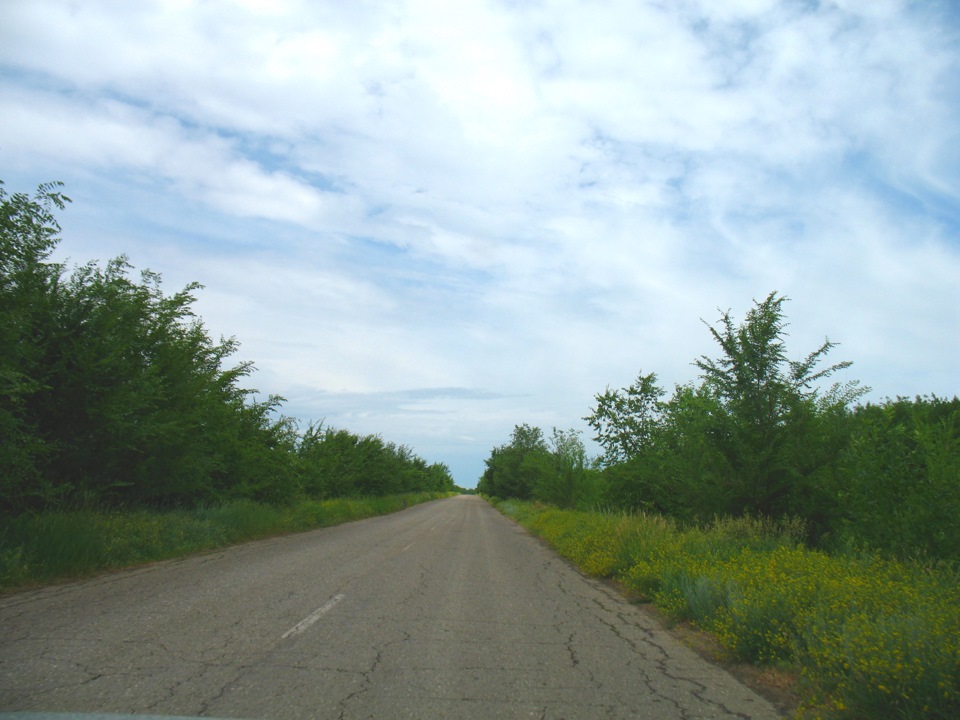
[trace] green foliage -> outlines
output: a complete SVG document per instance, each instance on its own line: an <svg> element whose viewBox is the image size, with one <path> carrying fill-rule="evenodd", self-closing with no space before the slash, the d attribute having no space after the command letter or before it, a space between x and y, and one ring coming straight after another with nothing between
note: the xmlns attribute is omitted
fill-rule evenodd
<svg viewBox="0 0 960 720"><path fill-rule="evenodd" d="M601 501L603 492L597 472L589 467L585 447L578 431L574 430L564 431L554 428L550 439L548 455L543 460L544 467L538 478L533 494L536 499L564 508L584 508L594 506Z"/></svg>
<svg viewBox="0 0 960 720"><path fill-rule="evenodd" d="M670 401L660 403L658 423L645 450L624 463L608 467L603 474L609 483L609 501L617 506L666 513L682 519L709 517L718 512L728 511L734 505L731 472L727 458L718 446L714 421L718 411L717 398L704 387L678 386Z"/></svg>
<svg viewBox="0 0 960 720"><path fill-rule="evenodd" d="M801 361L788 361L784 337L786 326L782 306L786 299L774 292L750 309L743 324L735 326L729 311L722 314L719 329L710 326L710 331L723 353L716 361L704 356L694 363L701 370L704 387L717 401L709 437L726 458L732 472L730 511L741 511L778 516L795 513L807 499L802 496L810 490L808 479L821 465L834 459L809 450L817 448L818 416L824 409L816 383L851 365L846 361L817 370L817 365L835 345L828 340ZM836 388L829 396L829 408L845 407L863 393L854 384L842 395Z"/></svg>
<svg viewBox="0 0 960 720"><path fill-rule="evenodd" d="M852 435L840 458L839 480L835 490L840 518L835 531L848 542L903 555L916 554L929 557L960 559L960 398L949 400L933 397L910 400L903 398L858 408L852 417Z"/></svg>
<svg viewBox="0 0 960 720"><path fill-rule="evenodd" d="M23 482L3 494L7 510L49 506L68 498L93 497L107 503L165 505L216 501L231 493L250 498L279 500L291 497L295 489L291 472L281 472L284 440L289 445L287 428L269 417L280 399L272 398L265 403L246 402L252 392L237 385L252 369L248 363L224 370L223 362L238 346L232 339L214 343L190 311L195 283L168 298L161 292L159 275L145 271L138 283L129 277L130 265L120 257L100 268L91 262L37 291L33 330L29 357L20 359L19 372L31 381L33 390L21 393L14 415L48 451L34 463L33 483Z"/></svg>
<svg viewBox="0 0 960 720"><path fill-rule="evenodd" d="M834 385L824 393L818 384L851 364L846 361L821 368L821 362L836 345L828 340L800 361L788 361L785 339L784 297L772 293L749 310L743 322L738 325L729 312L722 313L718 326L708 326L721 351L716 359L703 356L694 362L701 372L699 384L679 385L666 401L653 373L642 375L630 387L597 395L594 411L586 417L604 448L604 474L610 504L668 513L691 521L718 513L805 517L812 538L824 538L836 521L836 498L831 492L837 480L837 462L850 434L849 406L865 392L856 381Z"/></svg>
<svg viewBox="0 0 960 720"><path fill-rule="evenodd" d="M135 280L128 260L121 256L101 266L92 261L67 274L62 264L48 262L61 230L53 213L69 200L58 191L59 184L41 185L35 197L0 192L0 512L13 514L92 503L102 507L189 507L238 500L284 504L311 492L321 497L397 493L421 490L449 491L454 483L444 465L428 465L408 448L387 443L375 436L360 438L344 432L324 433L313 427L301 438L293 421L277 413L283 398L256 399L257 391L240 386L253 370L252 363L226 364L239 345L233 338L214 341L192 311L196 282L169 296L162 291L160 275L145 270Z"/></svg>
<svg viewBox="0 0 960 720"><path fill-rule="evenodd" d="M698 522L718 514L803 518L808 541L821 547L871 548L904 558L915 556L960 560L960 401L935 398L900 399L879 405L854 406L867 390L854 380L822 387L822 383L851 363L824 363L836 344L828 340L799 360L789 361L786 346L785 298L774 292L753 306L739 325L728 310L709 331L721 350L717 358L702 356L693 363L700 371L699 382L676 386L668 399L654 373L640 374L631 386L597 394L591 413L584 418L595 432L594 438L603 448L598 471L585 468L568 441L573 432L555 436L554 447L547 446L539 430L529 428L492 452L479 490L500 497L534 498L563 507L608 506L666 514L686 522ZM524 441L523 437L536 435L538 442Z"/></svg>
<svg viewBox="0 0 960 720"><path fill-rule="evenodd" d="M494 448L489 458L485 460L486 468L478 484L478 491L484 494L497 497L512 497L527 499L533 497L534 489L544 481L550 472L549 450L541 429L524 424L515 426L509 443Z"/></svg>
<svg viewBox="0 0 960 720"><path fill-rule="evenodd" d="M665 393L657 384L656 373L640 374L633 384L618 391L607 389L596 397L597 404L592 413L584 418L596 433L595 439L604 449L604 455L599 459L603 465L610 465L625 462L642 455L649 450L660 424L663 406L660 399Z"/></svg>
<svg viewBox="0 0 960 720"><path fill-rule="evenodd" d="M42 484L41 467L52 448L37 432L36 426L24 412L25 405L33 395L43 389L42 379L29 371L36 365L38 352L34 338L47 331L48 306L62 271L61 265L45 262L55 248L60 227L54 215L54 209L63 209L69 199L58 191L60 183L41 185L34 199L20 192L9 196L0 183L0 439L0 498L20 498L24 488Z"/></svg>
<svg viewBox="0 0 960 720"><path fill-rule="evenodd" d="M348 431L326 427L321 422L310 426L301 438L297 452L300 463L302 490L308 496L318 498L360 496L420 491L448 492L453 490L453 479L446 465L439 463L429 465L406 447L384 441L377 435L358 436Z"/></svg>
<svg viewBox="0 0 960 720"><path fill-rule="evenodd" d="M591 507L602 500L603 490L596 471L588 467L586 452L579 432L575 430L564 431L554 428L548 442L541 429L524 424L515 427L509 443L494 448L486 462L486 469L477 486L477 492L492 497L529 499L534 498L566 508Z"/></svg>

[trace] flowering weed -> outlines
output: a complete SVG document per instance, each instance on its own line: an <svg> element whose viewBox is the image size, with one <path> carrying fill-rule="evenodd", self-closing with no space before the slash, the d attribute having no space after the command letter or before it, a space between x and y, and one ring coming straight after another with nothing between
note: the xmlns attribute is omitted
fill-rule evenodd
<svg viewBox="0 0 960 720"><path fill-rule="evenodd" d="M831 555L804 547L800 523L721 518L703 527L685 529L659 516L575 512L511 501L521 520L587 573L615 578L674 617L687 619L713 634L731 657L759 664L786 663L800 668L809 690L809 711L824 717L860 719L880 717L945 719L960 717L960 595L955 568L937 568L875 556Z"/></svg>

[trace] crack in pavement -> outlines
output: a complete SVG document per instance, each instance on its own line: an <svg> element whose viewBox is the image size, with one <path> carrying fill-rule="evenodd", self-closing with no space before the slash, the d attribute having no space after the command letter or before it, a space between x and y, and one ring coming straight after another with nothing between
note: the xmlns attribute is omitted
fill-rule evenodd
<svg viewBox="0 0 960 720"><path fill-rule="evenodd" d="M368 669L361 671L361 686L338 702L339 711L338 720L345 720L347 711L350 704L360 699L363 695L369 691L373 684L373 676L383 661L384 653L393 646L407 642L411 639L411 635L405 631L401 638L387 642L378 649Z"/></svg>

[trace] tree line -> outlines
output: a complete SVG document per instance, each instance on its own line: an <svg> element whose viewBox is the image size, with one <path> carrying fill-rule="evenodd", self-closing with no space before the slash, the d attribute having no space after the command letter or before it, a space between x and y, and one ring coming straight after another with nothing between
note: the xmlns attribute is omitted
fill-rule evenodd
<svg viewBox="0 0 960 720"><path fill-rule="evenodd" d="M89 262L70 271L50 258L60 239L56 214L68 201L59 182L42 185L33 196L6 192L0 181L0 512L15 514L79 503L113 507L189 507L242 498L273 503L291 502L296 499L453 490L453 480L445 464L429 464L407 447L314 423L301 433L293 420L279 413L284 398L271 394L265 400L241 384L254 369L251 363L228 364L239 343L234 338L214 340L192 309L199 283L168 296L161 290L161 276L146 269L135 280L132 266L123 255L104 264Z"/></svg>
<svg viewBox="0 0 960 720"><path fill-rule="evenodd" d="M960 400L933 396L890 399L878 404L859 402L868 390L855 381L824 382L852 364L825 362L836 344L828 340L799 360L790 360L786 346L785 297L774 292L752 306L740 324L726 311L715 325L706 324L719 352L715 358L703 356L693 361L700 374L695 381L676 386L669 397L654 373L641 373L630 386L598 393L586 420L604 452L589 463L577 432L556 433L548 442L540 429L518 424L509 441L491 451L478 490L493 496L537 499L571 508L601 506L662 513L694 524L721 515L803 519L811 545L868 548L895 554L960 559Z"/></svg>

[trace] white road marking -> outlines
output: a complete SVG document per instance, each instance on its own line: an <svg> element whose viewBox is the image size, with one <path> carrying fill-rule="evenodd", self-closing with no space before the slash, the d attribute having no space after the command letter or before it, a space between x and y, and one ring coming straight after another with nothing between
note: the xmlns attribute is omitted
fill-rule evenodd
<svg viewBox="0 0 960 720"><path fill-rule="evenodd" d="M282 635L282 640L303 632L341 601L345 598L345 594L337 594L326 603L291 628Z"/></svg>

